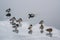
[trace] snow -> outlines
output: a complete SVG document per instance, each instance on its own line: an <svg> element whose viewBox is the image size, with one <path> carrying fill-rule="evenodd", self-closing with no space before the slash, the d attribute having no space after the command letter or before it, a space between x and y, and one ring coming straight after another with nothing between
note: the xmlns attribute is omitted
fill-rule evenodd
<svg viewBox="0 0 60 40"><path fill-rule="evenodd" d="M29 23L27 22L21 22L22 26L22 28L20 25L19 29L18 27L19 33L14 33L12 30L15 28L12 28L12 26L9 21L0 21L0 40L60 40L60 30L57 29L52 27L53 26L48 26L44 25L44 33L41 34L39 28L40 24L33 25L33 29L32 27L33 33L32 34L28 34L29 29L28 31ZM47 36L46 33L49 33L47 32L46 31L47 28L53 28L53 30L52 35L53 33L52 37Z"/></svg>

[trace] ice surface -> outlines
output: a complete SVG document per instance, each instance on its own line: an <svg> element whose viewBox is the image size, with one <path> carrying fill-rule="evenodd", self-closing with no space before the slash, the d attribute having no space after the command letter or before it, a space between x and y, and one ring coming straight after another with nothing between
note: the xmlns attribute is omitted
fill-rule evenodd
<svg viewBox="0 0 60 40"><path fill-rule="evenodd" d="M8 22L10 21L0 21L0 40L60 40L60 30L57 29L52 27L53 26L48 26L44 25L44 33L41 34L39 28L40 24L33 25L33 29L32 27L33 33L32 34L28 34L28 30L29 24L28 22L22 22L22 27L20 27L18 28L19 32L18 34L13 32L12 29L13 31L12 25ZM52 31L53 36L52 37L46 36L46 33L49 33L47 32L46 31L47 28L53 28L53 33Z"/></svg>

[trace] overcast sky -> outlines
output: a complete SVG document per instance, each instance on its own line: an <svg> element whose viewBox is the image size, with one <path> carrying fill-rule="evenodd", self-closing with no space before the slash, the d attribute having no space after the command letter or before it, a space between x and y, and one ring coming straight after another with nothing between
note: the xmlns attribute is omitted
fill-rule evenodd
<svg viewBox="0 0 60 40"><path fill-rule="evenodd" d="M11 8L11 12L12 16L15 16L16 18L20 18L20 17L24 19L24 21L28 21L33 24L35 24L39 22L39 21L43 19L45 22L45 24L50 26L50 25L55 27L59 29L60 29L60 0L0 0L0 20L5 20L5 16L6 14L5 10L9 8ZM27 18L27 14L30 13L35 13L36 17L35 18L28 20Z"/></svg>

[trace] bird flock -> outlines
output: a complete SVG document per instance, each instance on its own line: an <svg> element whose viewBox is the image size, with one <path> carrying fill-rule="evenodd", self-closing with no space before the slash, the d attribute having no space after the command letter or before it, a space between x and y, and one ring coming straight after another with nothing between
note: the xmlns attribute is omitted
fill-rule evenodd
<svg viewBox="0 0 60 40"><path fill-rule="evenodd" d="M19 28L21 24L21 23L23 20L24 19L20 18L18 20L14 17L13 16L10 20L9 18L10 23L12 26L12 28L14 28L13 32L18 33L19 33L18 27ZM40 33L44 33L43 28L44 30L44 24L43 26L44 20L42 20L39 22L40 26L39 28L40 30L41 28ZM31 23L28 28L29 32L28 30L28 34L32 34L33 32L32 28L33 26ZM51 28L46 29L46 31L49 32L47 35L51 35L49 36L52 37L52 33L50 33L54 30ZM6 10L7 14L6 15L7 17L11 17L11 12L10 14L11 8L10 8ZM34 18L35 16L35 14L28 14L29 18L28 16L29 20L30 18Z"/></svg>

